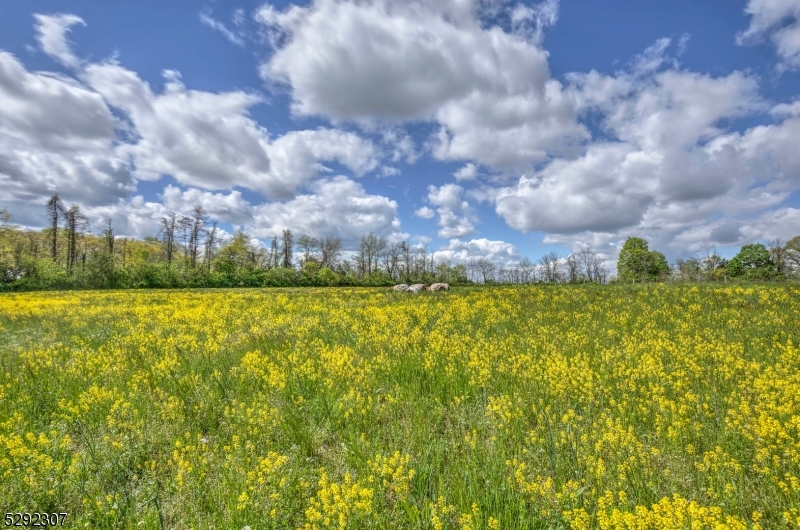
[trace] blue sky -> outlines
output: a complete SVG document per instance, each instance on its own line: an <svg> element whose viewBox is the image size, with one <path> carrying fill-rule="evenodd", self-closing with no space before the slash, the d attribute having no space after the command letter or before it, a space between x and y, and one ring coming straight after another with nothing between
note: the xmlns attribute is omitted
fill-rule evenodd
<svg viewBox="0 0 800 530"><path fill-rule="evenodd" d="M795 149L800 128L800 0L693 2L446 0L399 1L217 2L176 2L6 2L0 4L0 170L0 202L21 226L41 226L46 198L53 193L83 206L97 228L110 217L120 234L138 237L155 234L160 216L201 204L228 232L240 227L264 241L285 228L315 236L338 235L351 249L366 232L426 245L439 258L455 262L485 256L503 264L557 250L562 256L588 245L613 263L625 237L643 236L671 259L697 255L712 246L729 256L745 243L800 235L800 158Z"/></svg>

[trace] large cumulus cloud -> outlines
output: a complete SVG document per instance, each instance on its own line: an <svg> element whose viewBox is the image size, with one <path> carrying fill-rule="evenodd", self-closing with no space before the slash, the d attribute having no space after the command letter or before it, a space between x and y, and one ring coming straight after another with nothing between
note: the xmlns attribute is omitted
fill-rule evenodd
<svg viewBox="0 0 800 530"><path fill-rule="evenodd" d="M275 202L270 205L276 212L299 194L300 202L312 200L324 218L326 211L342 214L344 205L355 206L354 215L342 221L358 220L353 229L384 231L396 221L396 203L383 197L368 195L352 180L329 179L317 186L313 181L330 173L329 162L357 177L378 169L382 152L369 140L353 132L327 127L292 131L274 137L250 115L251 108L265 102L257 92L240 90L216 93L186 88L178 71L165 71L165 88L160 91L116 60L89 62L77 57L66 37L73 26L86 23L74 14L36 15L37 37L42 50L66 68L70 75L30 71L14 56L0 49L0 183L5 192L3 206L10 207L18 221L35 226L39 210L48 196L58 192L65 200L83 205L93 220L109 218L117 222L119 232L140 235L157 227L156 218L170 210L187 212L194 204L201 204L216 219L255 228L254 219L265 220L266 205L250 205L235 188L252 190ZM158 181L167 175L183 186L168 185L160 196L161 202L146 201L140 196L133 196L138 180ZM406 140L398 156L413 157L413 144ZM353 194L349 199L332 193L337 186Z"/></svg>
<svg viewBox="0 0 800 530"><path fill-rule="evenodd" d="M550 2L536 10L519 5L511 14L511 29L484 23L487 9L499 11L502 3L467 1L411 2L387 0L355 1L317 0L307 7L293 6L281 12L267 3L257 15L271 36L276 50L262 65L262 75L271 82L283 82L291 88L294 112L333 119L367 122L429 120L439 125L432 152L440 160L474 159L503 169L544 159L551 152L567 152L587 136L585 128L576 121L574 103L559 82L550 77L547 52L542 48L539 28L554 21L558 3Z"/></svg>
<svg viewBox="0 0 800 530"><path fill-rule="evenodd" d="M732 238L733 231L719 228L727 223L746 228L748 222L783 201L795 187L799 168L796 150L790 147L790 139L797 128L797 105L780 105L771 111L777 122L731 133L726 128L740 117L762 113L770 107L759 96L758 79L741 71L718 77L684 70L667 54L671 41L667 39L659 41L634 61L631 68L614 74L576 73L568 76L569 86L582 116L596 117L603 135L587 145L583 154L574 158L555 158L540 169L523 174L513 185L486 189L482 192L494 203L496 211L513 229L546 232L550 242L581 244L595 239L603 245L631 235L646 235L671 253L697 249L703 245L732 243L744 240Z"/></svg>
<svg viewBox="0 0 800 530"><path fill-rule="evenodd" d="M128 161L117 153L115 146L115 119L100 95L72 79L63 76L41 72L30 72L12 55L0 49L0 141L0 183L7 201L24 205L46 195L59 192L68 200L80 200L89 204L95 204L125 196L133 190L134 183Z"/></svg>

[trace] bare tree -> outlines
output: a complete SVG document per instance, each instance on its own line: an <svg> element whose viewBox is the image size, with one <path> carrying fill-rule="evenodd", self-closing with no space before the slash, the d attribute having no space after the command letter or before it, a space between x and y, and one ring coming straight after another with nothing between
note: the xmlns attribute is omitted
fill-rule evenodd
<svg viewBox="0 0 800 530"><path fill-rule="evenodd" d="M428 249L427 245L420 244L416 248L414 263L414 273L416 277L420 278L425 271L427 261L427 257Z"/></svg>
<svg viewBox="0 0 800 530"><path fill-rule="evenodd" d="M583 268L583 273L588 281L592 282L598 280L594 276L594 264L597 257L596 253L592 249L585 247L579 251L578 257Z"/></svg>
<svg viewBox="0 0 800 530"><path fill-rule="evenodd" d="M474 282L476 279L477 265L476 260L472 259L468 259L465 264L465 268L468 281Z"/></svg>
<svg viewBox="0 0 800 530"><path fill-rule="evenodd" d="M776 267L776 271L779 276L785 276L788 268L788 262L789 260L786 246L786 242L779 238L778 238L767 241L767 246L771 257Z"/></svg>
<svg viewBox="0 0 800 530"><path fill-rule="evenodd" d="M592 268L591 266L593 281L599 283L606 283L607 271L603 259L596 255L594 256L592 263Z"/></svg>
<svg viewBox="0 0 800 530"><path fill-rule="evenodd" d="M48 218L50 225L51 253L51 257L55 262L57 255L57 246L58 228L60 215L64 214L65 209L63 203L57 194L55 194L47 201L47 206Z"/></svg>
<svg viewBox="0 0 800 530"><path fill-rule="evenodd" d="M184 262L189 262L190 249L189 248L189 243L192 226L192 218L182 215L181 215L178 221L178 228L179 228L183 244Z"/></svg>
<svg viewBox="0 0 800 530"><path fill-rule="evenodd" d="M283 230L282 255L282 262L281 266L285 268L292 268L293 252L293 237L291 231L287 229Z"/></svg>
<svg viewBox="0 0 800 530"><path fill-rule="evenodd" d="M359 267L361 274L371 275L378 267L380 257L385 250L388 243L385 237L370 233L361 237L358 254Z"/></svg>
<svg viewBox="0 0 800 530"><path fill-rule="evenodd" d="M535 273L536 268L535 265L529 258L525 257L520 261L518 266L520 274L520 279L521 283L528 284L533 282L536 280Z"/></svg>
<svg viewBox="0 0 800 530"><path fill-rule="evenodd" d="M196 266L200 247L200 239L205 230L205 225L207 221L207 217L205 209L200 205L196 205L193 209L192 214L189 238L189 254L192 267Z"/></svg>
<svg viewBox="0 0 800 530"><path fill-rule="evenodd" d="M410 277L411 269L411 262L410 247L406 241L402 241L399 245L399 252L401 253L401 257L403 266L403 271L401 275L406 277Z"/></svg>
<svg viewBox="0 0 800 530"><path fill-rule="evenodd" d="M210 230L208 230L206 240L205 239L204 257L207 270L211 270L211 263L217 246L219 242L219 238L217 234L218 230L216 221L214 221Z"/></svg>
<svg viewBox="0 0 800 530"><path fill-rule="evenodd" d="M357 273L361 278L369 273L369 263L371 258L370 256L371 250L366 236L362 236L359 243L358 253L354 258L356 262Z"/></svg>
<svg viewBox="0 0 800 530"><path fill-rule="evenodd" d="M706 280L713 280L720 269L724 269L726 265L726 260L719 255L715 246L710 246L703 249L699 258L703 271Z"/></svg>
<svg viewBox="0 0 800 530"><path fill-rule="evenodd" d="M539 261L541 276L545 282L554 283L558 282L561 276L562 266L561 260L557 253L551 252L539 258Z"/></svg>
<svg viewBox="0 0 800 530"><path fill-rule="evenodd" d="M388 242L386 238L382 236L380 236L375 239L374 247L372 247L372 252L371 256L374 263L372 267L373 271L378 271L378 262L379 258L385 251L388 245Z"/></svg>
<svg viewBox="0 0 800 530"><path fill-rule="evenodd" d="M486 258L481 258L474 262L475 269L481 274L482 278L484 284L494 279L494 274L496 270L496 265Z"/></svg>
<svg viewBox="0 0 800 530"><path fill-rule="evenodd" d="M279 250L278 237L274 236L271 242L271 245L269 257L269 268L275 268L279 267L280 261L280 254Z"/></svg>
<svg viewBox="0 0 800 530"><path fill-rule="evenodd" d="M786 252L787 263L794 272L800 271L800 236L796 236L787 242L784 247Z"/></svg>
<svg viewBox="0 0 800 530"><path fill-rule="evenodd" d="M340 237L325 237L320 241L321 264L323 267L327 267L332 270L338 267L341 258L342 244Z"/></svg>
<svg viewBox="0 0 800 530"><path fill-rule="evenodd" d="M498 269L498 274L501 282L507 284L511 284L518 283L518 270L514 267L506 267L500 266Z"/></svg>
<svg viewBox="0 0 800 530"><path fill-rule="evenodd" d="M115 239L114 236L111 219L107 219L107 227L104 231L104 237L106 245L106 250L113 260Z"/></svg>
<svg viewBox="0 0 800 530"><path fill-rule="evenodd" d="M595 253L592 249L586 247L581 249L577 256L582 269L583 276L590 282L604 283L607 275L605 264L602 258Z"/></svg>
<svg viewBox="0 0 800 530"><path fill-rule="evenodd" d="M73 204L65 213L65 222L67 230L67 270L71 272L78 259L78 239L83 230L88 227L88 219L80 210L78 205Z"/></svg>
<svg viewBox="0 0 800 530"><path fill-rule="evenodd" d="M173 210L159 221L161 226L160 231L162 235L162 242L164 247L165 255L168 264L172 265L173 254L175 243L175 233L178 226L178 216Z"/></svg>
<svg viewBox="0 0 800 530"><path fill-rule="evenodd" d="M567 279L569 283L577 283L580 279L580 274L581 264L577 255L573 253L568 256L565 261L565 265L567 273Z"/></svg>
<svg viewBox="0 0 800 530"><path fill-rule="evenodd" d="M392 243L387 245L381 255L383 265L388 275L392 278L396 278L398 275L401 258L400 245Z"/></svg>

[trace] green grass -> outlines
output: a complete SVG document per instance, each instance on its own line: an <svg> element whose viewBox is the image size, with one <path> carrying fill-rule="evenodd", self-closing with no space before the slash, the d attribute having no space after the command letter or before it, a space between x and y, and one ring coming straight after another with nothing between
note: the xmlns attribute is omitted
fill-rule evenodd
<svg viewBox="0 0 800 530"><path fill-rule="evenodd" d="M342 517L349 528L488 528L492 517L503 528L579 528L577 512L586 513L591 527L626 528L624 518L639 508L643 528L656 528L653 505L664 501L701 521L701 529L728 518L729 527L790 528L800 502L800 291L794 285L678 286L591 286L469 288L413 296L384 289L320 289L37 293L0 295L0 499L5 512L69 512L68 526L99 528L324 528L327 515L333 529ZM390 457L398 452L409 460L395 475L381 476L374 463L376 455ZM675 494L699 507L693 512L673 499ZM313 507L324 517L314 521Z"/></svg>

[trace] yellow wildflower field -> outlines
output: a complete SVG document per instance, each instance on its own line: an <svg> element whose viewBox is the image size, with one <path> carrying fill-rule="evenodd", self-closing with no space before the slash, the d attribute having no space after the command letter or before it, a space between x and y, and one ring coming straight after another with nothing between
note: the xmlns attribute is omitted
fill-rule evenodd
<svg viewBox="0 0 800 530"><path fill-rule="evenodd" d="M3 513L66 512L68 527L109 528L345 529L353 528L510 529L524 528L679 529L800 528L800 288L794 285L547 286L471 288L415 296L381 289L126 291L7 294L0 296L0 506Z"/></svg>

